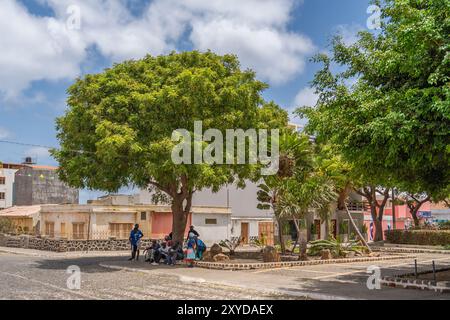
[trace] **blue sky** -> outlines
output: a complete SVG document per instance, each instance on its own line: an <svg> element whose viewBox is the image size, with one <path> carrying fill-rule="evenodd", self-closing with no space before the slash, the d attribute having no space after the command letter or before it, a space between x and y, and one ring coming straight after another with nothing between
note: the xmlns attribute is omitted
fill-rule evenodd
<svg viewBox="0 0 450 320"><path fill-rule="evenodd" d="M272 100L288 110L299 104L314 102L314 95L308 86L319 66L308 61L316 52L327 51L332 34L341 33L348 42L352 41L357 31L366 28L368 0L227 0L110 0L1 0L0 5L0 105L0 140L16 141L31 144L58 147L55 135L55 118L62 115L65 109L66 90L76 77L88 73L96 73L116 62L131 58L139 58L148 53L155 55L167 53L173 50L210 49L219 53L236 53L244 66L255 70L259 78L269 83L270 87L264 94L266 100ZM21 162L23 157L29 155L36 158L40 164L57 165L44 148L0 143L0 162ZM98 194L82 192L83 201Z"/></svg>

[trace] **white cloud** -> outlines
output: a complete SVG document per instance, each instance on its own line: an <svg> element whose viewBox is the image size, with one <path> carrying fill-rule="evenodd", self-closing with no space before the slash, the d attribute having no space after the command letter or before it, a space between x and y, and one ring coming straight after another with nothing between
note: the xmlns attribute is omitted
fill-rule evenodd
<svg viewBox="0 0 450 320"><path fill-rule="evenodd" d="M9 137L11 136L9 135L11 135L9 131L4 128L0 127L0 139L5 139Z"/></svg>
<svg viewBox="0 0 450 320"><path fill-rule="evenodd" d="M341 36L343 41L347 46L356 43L358 39L358 33L361 31L365 30L365 28L359 24L345 24L341 25L338 25L335 29L337 34Z"/></svg>
<svg viewBox="0 0 450 320"><path fill-rule="evenodd" d="M296 96L294 102L294 106L295 108L305 106L315 106L317 102L318 98L318 95L316 94L314 89L309 87L304 87L306 88L301 89Z"/></svg>
<svg viewBox="0 0 450 320"><path fill-rule="evenodd" d="M46 163L52 158L47 148L39 147L33 147L24 151L24 157L31 157L39 163Z"/></svg>
<svg viewBox="0 0 450 320"><path fill-rule="evenodd" d="M312 41L301 34L288 31L287 27L291 17L291 12L300 1L292 0L218 0L214 1L192 0L154 0L143 8L139 16L134 16L127 7L131 0L116 0L112 1L96 0L37 0L53 9L56 17L41 17L30 14L26 7L13 0L1 0L0 5L0 72L0 93L9 97L15 97L35 80L50 80L71 79L79 75L81 63L86 59L86 49L94 45L105 56L114 61L143 57L147 52L154 55L166 53L179 47L180 43L188 40L195 49L204 50L210 49L219 53L237 53L244 67L249 67L255 70L262 79L274 84L284 83L303 71L306 58L315 49ZM66 10L73 5L79 6L81 21L80 30L67 30L66 23L70 16Z"/></svg>

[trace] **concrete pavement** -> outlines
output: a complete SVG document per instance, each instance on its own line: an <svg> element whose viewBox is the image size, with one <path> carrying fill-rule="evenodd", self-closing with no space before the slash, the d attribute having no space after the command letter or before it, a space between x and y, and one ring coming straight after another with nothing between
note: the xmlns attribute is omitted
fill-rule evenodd
<svg viewBox="0 0 450 320"><path fill-rule="evenodd" d="M0 248L0 283L0 299L224 299L375 299L450 299L450 294L443 294L430 291L411 290L383 287L379 290L368 290L366 283L368 278L367 267L375 265L381 267L381 276L410 272L414 269L413 259L396 260L308 266L265 270L235 271L213 270L197 268L190 269L182 265L173 267L161 265L152 266L142 261L136 262L127 261L128 252L54 253L29 251L25 249ZM433 259L438 268L450 266L450 255L419 253L417 257L419 264L419 270L430 270ZM79 266L81 273L81 291L68 290L66 283L69 276L66 272L67 268L73 265Z"/></svg>

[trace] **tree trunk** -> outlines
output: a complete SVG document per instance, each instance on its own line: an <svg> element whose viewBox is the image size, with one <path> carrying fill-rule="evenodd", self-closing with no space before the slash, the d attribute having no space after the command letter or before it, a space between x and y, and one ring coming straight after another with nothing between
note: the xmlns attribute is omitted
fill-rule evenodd
<svg viewBox="0 0 450 320"><path fill-rule="evenodd" d="M416 207L411 211L410 212L414 222L415 227L419 227L420 225L420 221L417 215L419 208L420 207Z"/></svg>
<svg viewBox="0 0 450 320"><path fill-rule="evenodd" d="M330 240L330 222L328 217L326 220L325 218L324 224L325 222L324 228L325 226L325 238L326 240Z"/></svg>
<svg viewBox="0 0 450 320"><path fill-rule="evenodd" d="M190 200L186 199L188 203L185 208L182 203L184 202L183 197L178 196L173 198L172 205L171 207L173 216L172 231L173 232L172 237L173 241L178 241L182 244L185 238L185 232L187 224L187 219L189 215L190 211ZM192 198L192 195L189 196Z"/></svg>
<svg viewBox="0 0 450 320"><path fill-rule="evenodd" d="M284 241L283 236L282 223L282 219L277 219L278 229L278 233L280 245L282 254L285 254L286 252L286 250Z"/></svg>
<svg viewBox="0 0 450 320"><path fill-rule="evenodd" d="M359 229L354 221L352 216L348 209L347 205L345 203L345 209L349 218L350 221L358 236L364 245L368 250L369 252L373 252L372 251L367 242L361 233Z"/></svg>
<svg viewBox="0 0 450 320"><path fill-rule="evenodd" d="M374 242L383 241L383 230L382 223L377 217L374 221L375 227L375 235Z"/></svg>
<svg viewBox="0 0 450 320"><path fill-rule="evenodd" d="M306 261L307 259L307 240L301 236L300 227L298 223L297 219L294 219L294 222L297 234L297 241L295 241L299 243L299 260Z"/></svg>

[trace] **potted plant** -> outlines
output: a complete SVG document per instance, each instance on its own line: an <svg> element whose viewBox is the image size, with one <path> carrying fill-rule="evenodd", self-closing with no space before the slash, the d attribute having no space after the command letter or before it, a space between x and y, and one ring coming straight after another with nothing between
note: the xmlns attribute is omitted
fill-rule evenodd
<svg viewBox="0 0 450 320"><path fill-rule="evenodd" d="M340 223L339 227L339 231L340 241L346 243L344 242L348 242L349 237L348 236L348 223L347 223L343 221L343 222Z"/></svg>

